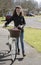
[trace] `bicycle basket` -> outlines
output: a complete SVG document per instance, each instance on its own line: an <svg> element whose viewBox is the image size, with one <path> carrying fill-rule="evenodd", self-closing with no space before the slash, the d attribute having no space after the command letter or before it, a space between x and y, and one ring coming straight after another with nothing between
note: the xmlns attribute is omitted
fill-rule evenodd
<svg viewBox="0 0 41 65"><path fill-rule="evenodd" d="M10 37L13 37L18 38L20 34L20 30L16 28L12 29L8 29L10 33Z"/></svg>

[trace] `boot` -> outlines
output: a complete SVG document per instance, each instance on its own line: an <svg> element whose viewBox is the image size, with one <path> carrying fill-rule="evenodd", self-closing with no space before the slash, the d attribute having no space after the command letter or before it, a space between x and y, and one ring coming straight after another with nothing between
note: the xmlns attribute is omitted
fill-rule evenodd
<svg viewBox="0 0 41 65"><path fill-rule="evenodd" d="M23 50L22 54L24 58L26 56Z"/></svg>
<svg viewBox="0 0 41 65"><path fill-rule="evenodd" d="M20 55L20 49L18 49L18 55Z"/></svg>

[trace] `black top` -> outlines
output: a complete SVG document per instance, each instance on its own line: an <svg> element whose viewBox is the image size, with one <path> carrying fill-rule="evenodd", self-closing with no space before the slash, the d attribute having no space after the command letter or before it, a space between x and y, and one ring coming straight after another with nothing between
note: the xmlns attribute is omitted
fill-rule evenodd
<svg viewBox="0 0 41 65"><path fill-rule="evenodd" d="M14 21L14 25L17 27L19 25L25 25L25 20L23 16L21 16L15 15L17 16L13 16L8 20L7 21L5 24L6 27L11 21Z"/></svg>

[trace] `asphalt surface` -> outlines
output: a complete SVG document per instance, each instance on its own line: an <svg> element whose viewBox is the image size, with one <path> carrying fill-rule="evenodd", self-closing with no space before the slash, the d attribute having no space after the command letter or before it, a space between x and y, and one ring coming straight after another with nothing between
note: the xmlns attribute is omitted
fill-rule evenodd
<svg viewBox="0 0 41 65"><path fill-rule="evenodd" d="M41 29L41 16L38 16L34 17L28 17L24 20L26 20L26 27L36 28Z"/></svg>

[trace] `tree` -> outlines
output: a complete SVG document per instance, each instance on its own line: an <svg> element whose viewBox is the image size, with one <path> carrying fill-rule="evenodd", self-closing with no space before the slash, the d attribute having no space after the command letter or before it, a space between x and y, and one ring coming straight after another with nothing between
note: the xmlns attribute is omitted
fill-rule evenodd
<svg viewBox="0 0 41 65"><path fill-rule="evenodd" d="M12 0L0 0L0 10L3 16L4 14L5 13L10 9L12 9Z"/></svg>
<svg viewBox="0 0 41 65"><path fill-rule="evenodd" d="M38 3L36 1L32 0L25 0L25 2L24 0L22 4L21 2L21 6L26 9L28 9L28 13L30 11L34 11L37 7L38 9Z"/></svg>

